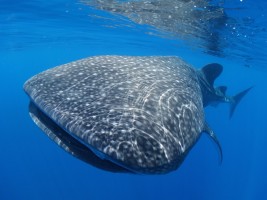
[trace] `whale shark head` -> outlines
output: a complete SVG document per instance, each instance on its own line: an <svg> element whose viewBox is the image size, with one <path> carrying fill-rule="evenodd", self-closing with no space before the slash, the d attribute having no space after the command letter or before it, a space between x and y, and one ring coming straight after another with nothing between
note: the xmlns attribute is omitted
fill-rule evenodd
<svg viewBox="0 0 267 200"><path fill-rule="evenodd" d="M195 69L177 57L149 56L95 56L62 65L38 74L27 81L23 88L29 96L31 101L29 108L30 114L34 122L54 141L65 150L75 156L99 168L111 171L153 174L166 173L177 169L198 139L205 126L204 111L203 111L201 91Z"/></svg>

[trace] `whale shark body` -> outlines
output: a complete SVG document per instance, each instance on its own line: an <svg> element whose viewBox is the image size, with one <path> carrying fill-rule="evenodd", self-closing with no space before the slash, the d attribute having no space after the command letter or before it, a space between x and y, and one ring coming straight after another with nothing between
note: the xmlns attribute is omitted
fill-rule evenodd
<svg viewBox="0 0 267 200"><path fill-rule="evenodd" d="M30 78L24 85L24 89L30 98L29 112L32 119L50 138L66 151L80 159L96 167L113 172L125 172L141 174L164 174L177 169L203 132L208 133L218 146L222 158L222 152L219 142L214 133L205 122L204 107L213 102L227 102L232 105L231 116L239 100L251 89L245 90L234 97L226 96L226 86L214 88L213 83L222 71L222 66L215 63L206 66L199 70L194 68L178 57L152 56L94 56L59 66L45 71Z"/></svg>

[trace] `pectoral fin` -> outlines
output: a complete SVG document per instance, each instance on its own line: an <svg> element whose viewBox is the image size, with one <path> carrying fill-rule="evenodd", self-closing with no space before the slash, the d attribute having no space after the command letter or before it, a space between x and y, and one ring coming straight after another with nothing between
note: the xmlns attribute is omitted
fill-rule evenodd
<svg viewBox="0 0 267 200"><path fill-rule="evenodd" d="M221 164L223 159L223 155L221 146L219 142L219 141L216 136L212 129L207 125L207 124L206 122L203 132L207 133L215 143L217 145L219 152L219 157L220 155L219 159L219 163Z"/></svg>

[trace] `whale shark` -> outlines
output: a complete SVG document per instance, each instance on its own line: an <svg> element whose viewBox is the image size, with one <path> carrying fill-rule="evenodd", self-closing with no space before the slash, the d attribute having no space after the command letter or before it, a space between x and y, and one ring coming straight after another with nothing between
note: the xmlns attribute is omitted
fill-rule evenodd
<svg viewBox="0 0 267 200"><path fill-rule="evenodd" d="M222 159L222 150L219 141L205 119L204 108L213 103L227 102L231 105L230 117L232 116L236 106L251 88L245 90L234 96L226 95L226 86L214 87L214 82L224 68L219 64L215 63L209 64L200 69L195 68L178 57L174 56L108 56L93 56L49 69L34 76L25 82L24 89L30 99L29 112L32 119L41 130L58 145L72 155L98 168L112 172L120 172L138 174L164 174L174 171L181 165L188 154L203 133L207 133L217 145Z"/></svg>

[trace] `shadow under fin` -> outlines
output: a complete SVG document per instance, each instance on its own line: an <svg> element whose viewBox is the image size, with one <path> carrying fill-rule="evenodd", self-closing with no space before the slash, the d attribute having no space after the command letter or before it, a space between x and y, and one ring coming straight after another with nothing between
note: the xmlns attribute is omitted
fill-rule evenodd
<svg viewBox="0 0 267 200"><path fill-rule="evenodd" d="M205 66L201 68L201 70L204 74L206 79L209 83L209 84L213 86L215 79L221 74L223 70L223 66L217 63L210 63L212 64L205 65Z"/></svg>

